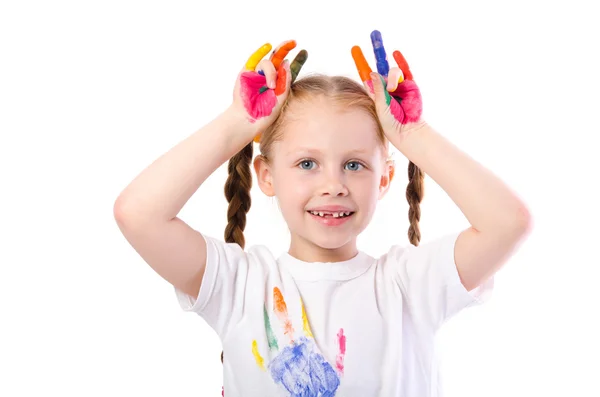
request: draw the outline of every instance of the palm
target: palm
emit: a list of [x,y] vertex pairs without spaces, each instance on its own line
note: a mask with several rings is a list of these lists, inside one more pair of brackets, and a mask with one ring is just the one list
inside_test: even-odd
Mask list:
[[378,107],[378,113],[383,127],[386,132],[403,132],[415,125],[418,125],[421,120],[422,108],[422,100],[419,88],[414,81],[409,66],[400,51],[393,51],[393,57],[398,66],[390,69],[379,31],[374,31],[371,35],[377,67],[383,86],[382,94],[384,98],[376,98],[374,84],[371,78],[371,70],[360,48],[356,45],[352,49],[352,54],[361,79],[369,89]]
[[[239,73],[234,90],[233,107],[238,111],[246,115],[247,120],[255,126],[258,132],[264,131],[275,119],[287,97],[290,85],[294,81],[307,58],[307,50],[301,50],[290,65],[283,62],[288,53],[297,46],[294,40],[284,42],[272,52],[269,60],[262,60],[271,50],[272,46],[267,43],[250,56],[243,70]],[[276,84],[274,88],[270,88],[267,83],[267,77],[263,69],[268,69],[273,72]]]
[[[337,335],[339,352],[336,358],[335,368],[322,355],[314,339],[303,304],[301,307],[303,324],[301,328],[293,325],[292,318],[299,318],[298,313],[294,316],[290,315],[290,311],[279,288],[275,287],[273,291],[273,311],[278,321],[272,323],[272,317],[265,304],[263,315],[265,327],[265,334],[261,345],[255,339],[252,344],[252,353],[256,363],[261,370],[268,372],[275,383],[281,386],[293,396],[334,396],[340,384],[340,377],[344,374],[345,336],[342,328]],[[284,336],[286,343],[278,339],[277,335]],[[273,328],[275,324],[280,324],[281,329]]]

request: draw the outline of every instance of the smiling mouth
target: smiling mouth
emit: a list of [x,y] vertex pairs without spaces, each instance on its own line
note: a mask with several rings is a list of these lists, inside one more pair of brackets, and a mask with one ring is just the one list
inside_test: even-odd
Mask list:
[[306,211],[310,214],[324,218],[346,218],[353,215],[356,212],[350,211],[341,211],[337,212],[321,211]]

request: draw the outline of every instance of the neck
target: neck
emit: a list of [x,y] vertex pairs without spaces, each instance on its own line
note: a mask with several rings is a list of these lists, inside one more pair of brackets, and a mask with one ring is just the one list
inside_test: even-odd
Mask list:
[[292,236],[290,247],[288,251],[288,254],[301,261],[306,262],[338,262],[350,260],[358,254],[358,251],[355,238],[340,247],[330,248],[325,248],[314,243],[299,236]]

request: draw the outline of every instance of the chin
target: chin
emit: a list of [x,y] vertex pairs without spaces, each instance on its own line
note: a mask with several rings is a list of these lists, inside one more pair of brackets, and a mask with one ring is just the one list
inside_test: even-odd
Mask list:
[[323,249],[330,250],[337,250],[342,248],[348,244],[353,240],[350,239],[340,240],[328,239],[330,240],[314,241],[313,239],[312,243]]

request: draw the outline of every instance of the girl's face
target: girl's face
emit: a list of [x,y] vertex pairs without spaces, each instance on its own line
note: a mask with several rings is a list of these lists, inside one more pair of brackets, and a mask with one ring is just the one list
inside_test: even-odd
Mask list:
[[308,103],[295,103],[288,109],[282,140],[274,143],[270,165],[260,162],[256,167],[260,187],[266,195],[277,197],[283,216],[291,232],[290,254],[304,261],[337,261],[349,259],[357,254],[356,237],[365,229],[372,218],[378,201],[387,191],[393,170],[386,162],[384,150],[378,137],[376,123],[367,112],[355,109],[344,109],[328,103],[325,99],[316,99]]

